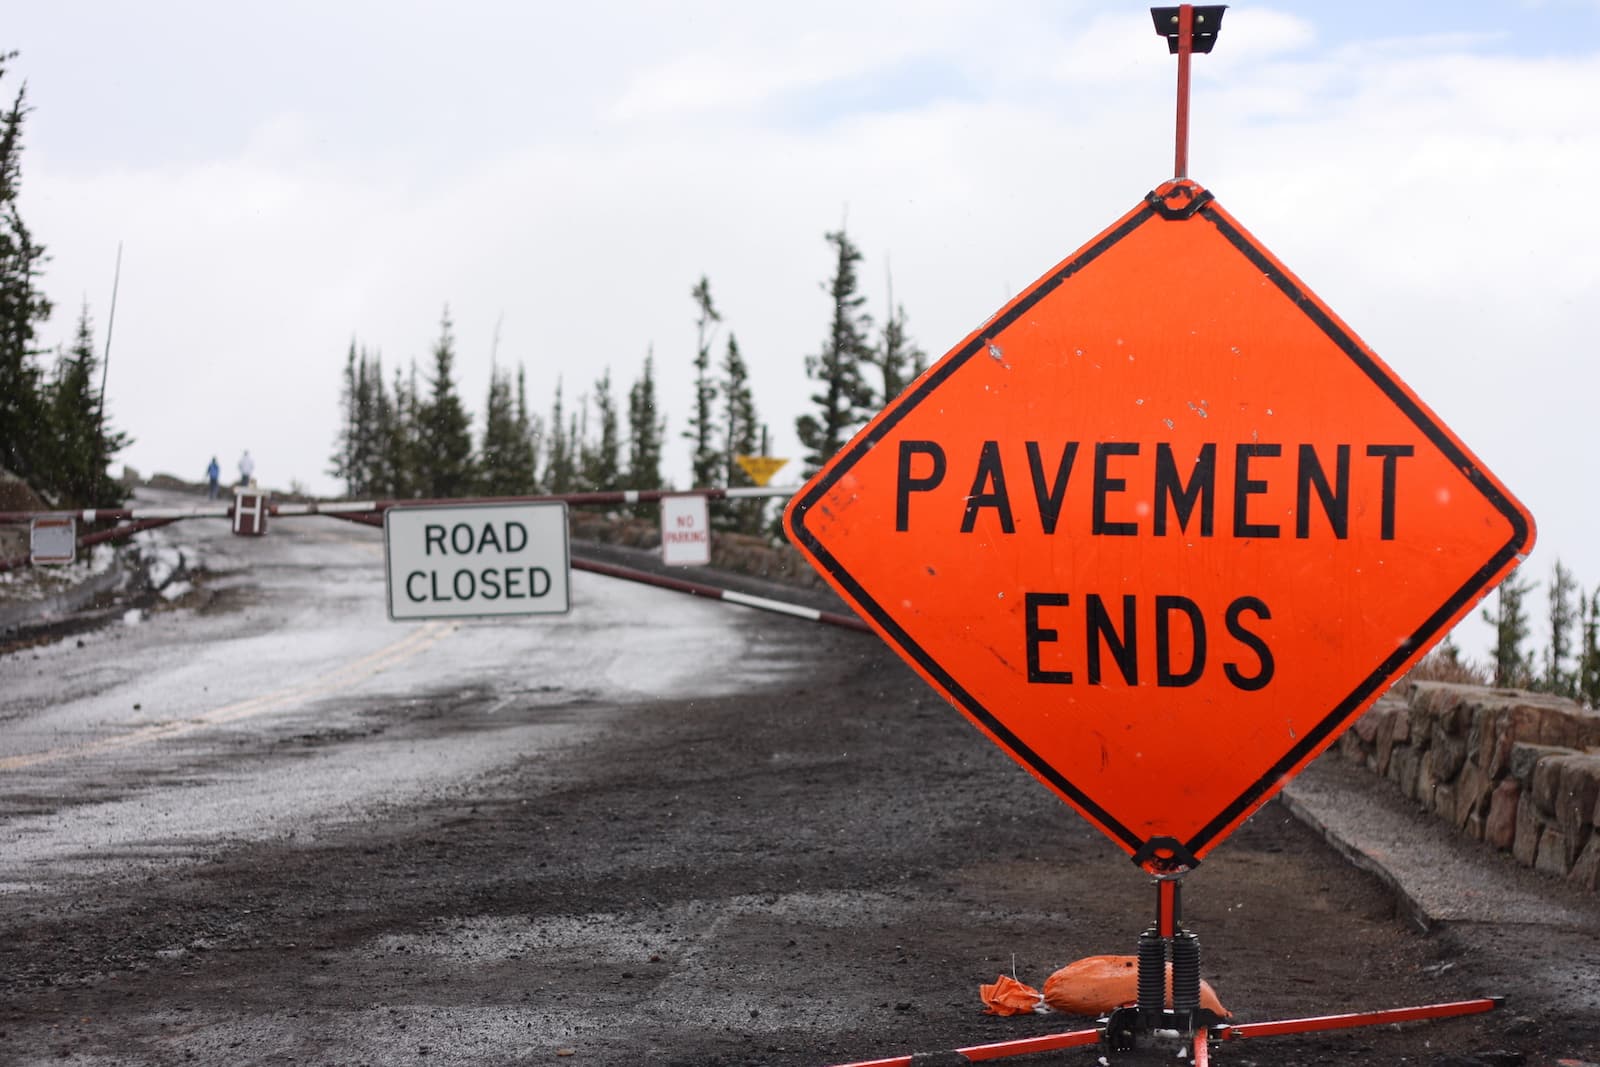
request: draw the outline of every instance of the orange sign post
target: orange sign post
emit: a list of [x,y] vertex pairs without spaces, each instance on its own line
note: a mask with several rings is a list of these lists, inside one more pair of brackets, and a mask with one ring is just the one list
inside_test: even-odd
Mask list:
[[1013,300],[886,407],[793,498],[785,518],[794,543],[889,644],[995,742],[1152,872],[1189,868],[1330,743],[1512,568],[1534,539],[1531,516],[1358,337],[1196,183],[1171,181]]
[[[1187,174],[1189,56],[1213,47],[1226,5],[1151,8],[1155,28],[1179,60],[1175,177],[1020,294],[892,400],[792,498],[784,519],[792,542],[891,647],[999,746],[1156,876],[1156,921],[1138,937],[1137,1002],[1115,1009],[1097,1030],[1054,1035],[1064,1048],[1096,1035],[1109,1052],[1131,1051],[1143,1037],[1176,1033],[1192,1039],[1195,1067],[1209,1062],[1208,1041],[1493,1011],[1498,998],[1231,1027],[1202,1005],[1199,939],[1179,922],[1179,878],[1324,749],[1527,555],[1535,534],[1528,511],[1353,332]],[[1025,1040],[982,1047],[985,1060],[1032,1051]]]

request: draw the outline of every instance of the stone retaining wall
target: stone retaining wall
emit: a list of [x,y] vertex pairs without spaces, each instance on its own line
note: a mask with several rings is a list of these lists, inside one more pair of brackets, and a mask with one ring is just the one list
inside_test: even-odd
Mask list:
[[1563,698],[1521,691],[1439,682],[1401,682],[1339,739],[1334,751],[1395,782],[1406,795],[1464,833],[1513,855],[1520,864],[1568,879],[1593,892],[1600,883],[1600,714]]

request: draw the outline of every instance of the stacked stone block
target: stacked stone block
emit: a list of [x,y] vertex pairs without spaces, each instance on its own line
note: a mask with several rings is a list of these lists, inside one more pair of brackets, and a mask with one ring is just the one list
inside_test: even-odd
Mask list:
[[1570,880],[1593,892],[1600,887],[1600,728],[1600,714],[1566,699],[1542,694],[1440,682],[1403,682],[1383,697],[1340,740],[1336,751],[1395,783],[1403,793],[1463,833],[1513,855],[1520,864]]

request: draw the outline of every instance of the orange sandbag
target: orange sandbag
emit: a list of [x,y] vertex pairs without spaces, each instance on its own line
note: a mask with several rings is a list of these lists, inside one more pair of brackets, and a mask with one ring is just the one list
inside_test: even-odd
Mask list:
[[[1043,1001],[1052,1009],[1069,1014],[1091,1016],[1105,1015],[1116,1008],[1137,1003],[1137,959],[1132,955],[1088,957],[1071,963],[1052,974],[1044,984]],[[1231,1018],[1231,1014],[1221,1004],[1209,983],[1201,981],[1200,1006],[1223,1018]],[[1171,1008],[1172,999],[1172,973],[1170,962],[1166,969],[1166,1007]]]
[[1041,1010],[1042,993],[1011,977],[1000,975],[993,984],[980,985],[980,996],[986,1006],[985,1013],[1006,1016],[1031,1013]]

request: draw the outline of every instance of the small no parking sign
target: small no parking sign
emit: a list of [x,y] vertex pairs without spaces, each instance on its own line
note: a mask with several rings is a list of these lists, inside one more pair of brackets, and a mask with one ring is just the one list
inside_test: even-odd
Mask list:
[[711,560],[711,531],[706,497],[699,495],[680,495],[665,497],[661,499],[662,545],[663,562],[669,565],[708,565]]

